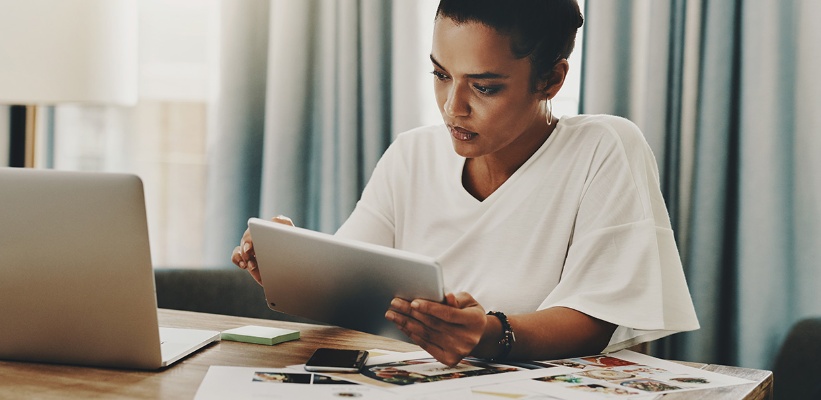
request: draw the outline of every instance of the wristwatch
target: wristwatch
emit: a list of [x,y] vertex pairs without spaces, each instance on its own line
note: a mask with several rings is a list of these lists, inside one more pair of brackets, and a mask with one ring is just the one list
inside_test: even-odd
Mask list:
[[501,353],[497,356],[489,359],[492,361],[500,361],[505,359],[509,354],[516,340],[514,332],[509,322],[507,317],[504,313],[496,311],[489,311],[486,315],[491,315],[499,319],[502,329],[502,339],[498,342],[502,347]]

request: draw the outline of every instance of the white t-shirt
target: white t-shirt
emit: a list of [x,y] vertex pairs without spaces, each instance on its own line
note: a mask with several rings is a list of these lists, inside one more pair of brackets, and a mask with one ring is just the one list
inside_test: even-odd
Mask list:
[[657,164],[650,148],[639,129],[629,120],[607,115],[584,115],[562,118],[548,139],[505,183],[483,201],[476,200],[462,185],[463,158],[454,152],[448,129],[443,125],[418,128],[399,135],[380,160],[355,209],[336,235],[402,249],[434,257],[441,263],[447,291],[468,291],[485,309],[514,314],[527,313],[556,306],[567,307],[618,325],[606,351],[612,351],[681,331],[692,330],[699,327],[685,279],[669,218],[659,187]]

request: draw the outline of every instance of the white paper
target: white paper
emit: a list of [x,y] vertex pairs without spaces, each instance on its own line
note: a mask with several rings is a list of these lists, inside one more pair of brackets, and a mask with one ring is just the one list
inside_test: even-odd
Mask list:
[[322,374],[282,369],[247,367],[211,366],[206,374],[195,396],[195,400],[238,399],[331,399],[337,400],[341,398],[374,399],[383,399],[388,400],[401,398],[389,392],[369,386],[349,382]]
[[360,374],[341,374],[329,373],[315,374],[351,382],[357,384],[281,384],[253,385],[250,380],[256,372],[267,371],[286,374],[310,374],[300,365],[278,370],[254,368],[211,367],[197,394],[197,399],[208,399],[229,396],[233,398],[336,398],[350,396],[365,398],[430,400],[451,399],[486,399],[515,398],[521,400],[552,399],[655,399],[666,393],[707,389],[755,382],[748,380],[703,370],[629,351],[624,350],[609,354],[549,361],[500,364],[471,359],[464,360],[455,368],[450,368],[438,362],[425,352],[399,353],[373,357]]
[[[467,393],[472,385],[483,385],[526,379],[539,373],[528,369],[511,365],[499,364],[479,360],[469,359],[464,360],[455,368],[450,368],[432,358],[426,351],[399,353],[370,358],[360,374],[347,376],[346,379],[377,388],[388,390],[403,396],[411,396],[415,399],[444,392],[452,392],[453,398],[459,398],[454,393],[462,392]],[[303,365],[289,366],[294,371],[302,369]],[[431,399],[438,398],[434,395]]]

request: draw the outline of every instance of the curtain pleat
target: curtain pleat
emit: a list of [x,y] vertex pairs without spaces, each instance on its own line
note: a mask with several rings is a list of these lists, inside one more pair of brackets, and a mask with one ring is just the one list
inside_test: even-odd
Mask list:
[[[268,6],[251,6],[246,2],[223,1],[223,7],[258,23],[243,25],[226,16],[222,18],[223,46],[220,92],[215,103],[216,117],[212,126],[212,144],[223,146],[209,155],[208,219],[206,229],[207,260],[214,265],[224,265],[251,217],[269,218],[281,214],[291,217],[297,225],[310,229],[332,233],[341,225],[353,209],[377,161],[391,141],[391,33],[392,3],[378,0],[272,0],[259,2]],[[243,35],[256,38],[260,33],[267,40],[238,44]],[[240,88],[246,88],[245,97],[240,98]]]
[[583,82],[582,111],[586,113],[613,113],[632,119],[643,129],[659,161],[663,188],[696,309],[702,328],[697,331],[680,334],[656,343],[656,351],[665,357],[767,369],[791,324],[804,316],[821,315],[821,298],[816,292],[821,274],[818,260],[821,228],[819,160],[821,122],[811,105],[821,104],[819,70],[821,31],[808,15],[821,15],[821,4],[812,1],[738,0],[674,1],[668,2],[587,0]]
[[207,154],[207,169],[205,237],[205,265],[222,266],[230,263],[230,253],[247,227],[246,222],[250,216],[257,215],[260,207],[260,173],[262,162],[262,145],[265,122],[265,93],[267,70],[266,49],[268,45],[268,21],[269,5],[267,0],[250,0],[239,2],[227,1],[221,2],[220,17],[219,75],[209,107]]
[[704,3],[698,87],[692,194],[690,200],[688,246],[682,253],[691,290],[702,328],[697,333],[681,335],[683,353],[691,357],[728,364],[736,363],[737,324],[733,321],[737,315],[736,258],[737,214],[738,141],[737,80],[735,73],[738,67],[737,30],[737,3],[729,1],[714,1]]
[[[781,2],[753,0],[744,2],[740,14],[743,24],[740,30],[741,66],[739,73],[739,134],[738,224],[738,302],[750,311],[738,315],[739,363],[746,365],[760,365],[762,360],[769,360],[784,337],[786,329],[800,317],[821,315],[821,267],[819,250],[821,218],[818,190],[819,163],[806,162],[821,155],[821,124],[809,104],[821,104],[820,50],[821,34],[817,20],[806,15],[821,16],[821,6],[818,1],[794,0]],[[814,240],[815,246],[805,246]]]

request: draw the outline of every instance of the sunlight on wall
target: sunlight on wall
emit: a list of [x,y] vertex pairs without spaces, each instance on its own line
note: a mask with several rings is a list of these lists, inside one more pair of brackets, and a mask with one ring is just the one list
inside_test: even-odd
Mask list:
[[213,32],[218,27],[213,23],[219,8],[219,0],[140,0],[139,5],[140,80],[138,105],[129,107],[58,106],[55,111],[54,167],[65,170],[112,171],[136,173],[143,180],[153,263],[157,266],[194,267],[202,265],[206,166],[205,147],[207,107],[206,102],[212,72]]

